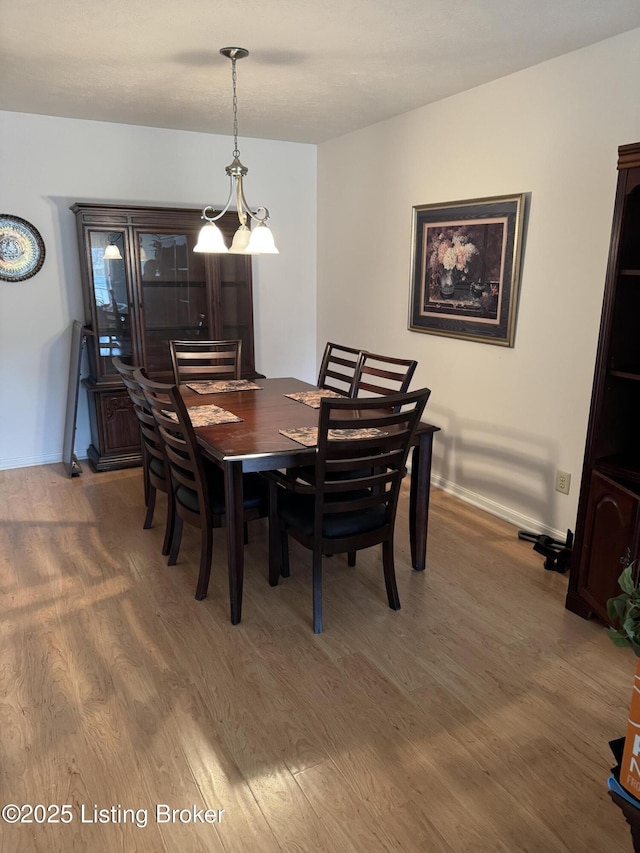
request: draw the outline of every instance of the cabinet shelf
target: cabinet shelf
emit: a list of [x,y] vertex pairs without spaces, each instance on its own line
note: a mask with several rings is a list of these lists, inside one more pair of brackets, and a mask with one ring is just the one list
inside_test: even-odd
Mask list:
[[623,369],[611,369],[607,372],[609,376],[621,379],[633,381],[640,381],[640,373],[635,370],[631,369],[627,370]]
[[603,473],[624,483],[631,482],[636,483],[640,483],[640,455],[621,453],[595,460],[594,468]]

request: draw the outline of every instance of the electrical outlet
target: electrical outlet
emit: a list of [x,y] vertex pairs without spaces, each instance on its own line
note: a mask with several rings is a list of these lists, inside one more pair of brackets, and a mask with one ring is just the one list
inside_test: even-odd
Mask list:
[[570,491],[571,473],[557,469],[556,474],[555,489],[559,492],[568,495]]

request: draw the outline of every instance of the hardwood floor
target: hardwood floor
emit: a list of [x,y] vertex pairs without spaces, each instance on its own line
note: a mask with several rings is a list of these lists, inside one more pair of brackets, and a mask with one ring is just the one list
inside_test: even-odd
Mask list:
[[[0,825],[0,851],[240,851],[464,853],[586,853],[632,853],[631,839],[623,816],[605,793],[612,760],[607,741],[624,734],[635,663],[633,653],[613,647],[599,624],[585,621],[563,609],[567,578],[544,570],[542,560],[511,526],[434,489],[426,573],[414,573],[408,562],[407,491],[403,493],[395,543],[401,611],[387,608],[379,549],[360,552],[355,570],[341,556],[325,560],[324,634],[311,632],[310,553],[291,543],[291,577],[272,590],[267,583],[267,521],[253,522],[247,547],[243,623],[229,624],[224,530],[214,531],[215,555],[208,599],[194,599],[199,551],[198,531],[186,529],[178,564],[170,569],[162,555],[164,496],[159,495],[154,528],[144,531],[141,469],[66,477],[60,464],[0,472],[2,631],[0,666],[1,804],[70,804],[70,823]],[[155,811],[157,803],[175,810],[211,810],[208,823]]]

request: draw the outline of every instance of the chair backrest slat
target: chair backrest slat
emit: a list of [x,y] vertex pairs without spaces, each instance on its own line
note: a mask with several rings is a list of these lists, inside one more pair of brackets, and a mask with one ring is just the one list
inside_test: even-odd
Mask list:
[[205,341],[192,341],[174,340],[170,341],[170,351],[175,383],[179,385],[189,381],[212,380],[232,380],[241,378],[241,360],[242,342],[239,338],[235,340]]
[[362,356],[356,381],[356,397],[372,395],[377,396],[385,396],[406,393],[418,363],[414,360],[390,357],[365,351]]
[[359,367],[361,356],[361,351],[357,349],[330,342],[327,342],[318,374],[317,387],[327,389],[348,397],[354,396],[355,390],[355,380]]

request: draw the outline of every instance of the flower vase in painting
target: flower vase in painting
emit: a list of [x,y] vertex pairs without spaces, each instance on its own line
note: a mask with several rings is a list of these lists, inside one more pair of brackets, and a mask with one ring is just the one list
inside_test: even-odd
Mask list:
[[429,248],[429,272],[430,276],[429,287],[431,298],[450,298],[454,296],[457,285],[467,284],[473,265],[474,260],[478,255],[478,249],[462,228],[448,227],[436,233]]

